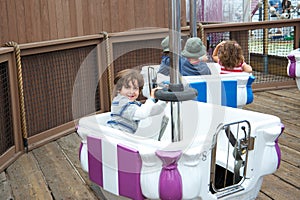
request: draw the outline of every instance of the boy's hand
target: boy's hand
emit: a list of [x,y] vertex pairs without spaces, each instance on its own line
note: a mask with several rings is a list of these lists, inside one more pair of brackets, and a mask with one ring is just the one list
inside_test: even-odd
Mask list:
[[155,98],[155,92],[157,89],[161,89],[161,87],[157,87],[152,89],[151,90],[150,97],[153,98]]

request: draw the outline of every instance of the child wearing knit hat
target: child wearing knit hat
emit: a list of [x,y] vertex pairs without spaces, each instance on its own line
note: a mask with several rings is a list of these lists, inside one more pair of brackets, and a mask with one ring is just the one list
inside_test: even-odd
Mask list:
[[169,76],[170,72],[169,73],[170,69],[170,64],[169,47],[169,36],[165,37],[162,41],[161,44],[163,51],[162,59],[160,65],[158,72],[158,73],[162,74],[166,76]]
[[185,45],[184,49],[181,53],[183,57],[181,66],[180,71],[181,75],[184,76],[205,75],[209,75],[212,73],[211,72],[206,62],[202,62],[199,58],[205,58],[206,56],[206,48],[203,44],[200,38],[196,37],[193,37],[188,39]]

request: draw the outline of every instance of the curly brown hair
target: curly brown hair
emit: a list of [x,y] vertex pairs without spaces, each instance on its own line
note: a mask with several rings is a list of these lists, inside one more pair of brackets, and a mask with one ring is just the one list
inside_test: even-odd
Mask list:
[[220,64],[226,68],[231,69],[238,66],[242,63],[244,62],[244,58],[242,49],[241,47],[236,41],[232,40],[229,40],[225,42],[219,49],[218,55]]
[[125,86],[129,87],[129,83],[132,82],[133,85],[134,83],[134,81],[137,80],[137,87],[139,87],[139,89],[140,93],[142,89],[144,84],[144,80],[142,75],[139,70],[133,69],[125,69],[123,70],[118,72],[114,80],[115,88],[114,86],[113,96],[116,96],[118,92],[119,91],[121,90],[123,86]]

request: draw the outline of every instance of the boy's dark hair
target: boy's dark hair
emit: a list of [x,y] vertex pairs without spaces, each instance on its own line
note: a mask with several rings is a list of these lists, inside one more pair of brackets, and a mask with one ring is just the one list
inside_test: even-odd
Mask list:
[[131,82],[134,83],[134,80],[137,80],[138,88],[139,86],[139,91],[141,91],[143,87],[144,84],[144,80],[142,75],[139,70],[133,69],[124,69],[126,70],[119,71],[116,76],[114,80],[114,83],[115,87],[113,92],[113,96],[116,96],[118,92],[119,91],[121,90],[123,86],[129,86],[130,81]]

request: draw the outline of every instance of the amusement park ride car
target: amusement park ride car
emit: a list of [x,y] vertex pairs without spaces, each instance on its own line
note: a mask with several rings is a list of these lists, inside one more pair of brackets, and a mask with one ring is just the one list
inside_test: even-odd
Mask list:
[[[241,109],[243,105],[251,103],[253,99],[251,85],[254,79],[252,75],[247,73],[222,75],[218,74],[203,76],[184,77],[180,78],[174,73],[168,89],[157,90],[156,95],[159,99],[168,101],[168,106],[163,114],[142,120],[136,133],[131,134],[108,127],[106,123],[110,116],[110,112],[85,117],[79,120],[77,133],[81,136],[80,160],[82,167],[89,175],[90,180],[109,192],[121,196],[136,200],[149,199],[177,200],[182,199],[201,199],[205,200],[216,199],[255,199],[259,192],[264,176],[275,172],[280,164],[280,150],[278,144],[278,138],[283,131],[284,127],[279,118],[275,116]],[[179,52],[176,41],[180,41],[180,36],[174,32],[181,32],[176,19],[180,19],[180,1],[170,0],[172,4],[171,12],[173,21],[169,33],[172,52]],[[160,132],[162,117],[166,115],[170,118],[162,136]],[[178,72],[178,62],[176,66],[176,53],[173,53],[173,70]],[[181,87],[184,79],[189,87]]]
[[296,81],[297,86],[300,91],[300,48],[299,48],[295,50],[294,50],[287,56],[288,60],[287,73],[290,77],[295,79]]

